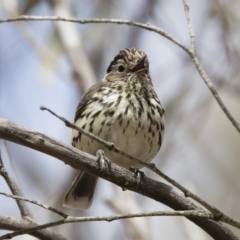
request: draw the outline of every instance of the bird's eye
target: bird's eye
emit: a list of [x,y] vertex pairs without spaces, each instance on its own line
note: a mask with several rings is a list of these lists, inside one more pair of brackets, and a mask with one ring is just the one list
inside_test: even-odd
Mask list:
[[118,68],[118,72],[123,72],[125,69],[123,65],[120,65]]

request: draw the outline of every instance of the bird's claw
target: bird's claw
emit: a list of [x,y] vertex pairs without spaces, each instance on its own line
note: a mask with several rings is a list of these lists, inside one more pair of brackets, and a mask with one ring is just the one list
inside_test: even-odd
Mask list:
[[130,169],[129,170],[134,173],[134,177],[137,178],[137,187],[138,189],[140,182],[141,184],[141,181],[145,176],[144,172],[139,170],[138,168],[130,167]]
[[104,151],[100,149],[99,149],[96,154],[97,158],[97,161],[99,165],[99,168],[103,170],[103,175],[106,168],[106,166],[105,168],[106,164],[109,169],[111,166],[111,162],[106,156]]

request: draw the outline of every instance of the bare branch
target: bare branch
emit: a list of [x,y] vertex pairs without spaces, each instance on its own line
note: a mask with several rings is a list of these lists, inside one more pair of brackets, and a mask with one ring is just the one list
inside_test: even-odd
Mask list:
[[191,48],[187,50],[188,53],[192,59],[200,75],[212,93],[212,94],[225,114],[233,125],[234,125],[238,132],[240,133],[240,125],[234,118],[227,108],[218,94],[216,89],[206,73],[199,60],[196,54],[195,49],[195,38],[193,29],[190,17],[189,11],[189,7],[186,3],[186,0],[183,0],[184,9],[186,17],[188,27],[191,40]]
[[6,193],[0,192],[0,195],[4,195],[4,196],[12,198],[17,200],[21,200],[32,203],[33,204],[37,205],[43,208],[53,212],[59,215],[64,218],[68,217],[68,215],[54,208],[41,203],[42,202],[38,202],[40,201],[30,199],[15,195],[8,194]]
[[20,21],[61,21],[78,23],[83,24],[95,23],[98,24],[106,23],[115,24],[120,24],[138,27],[157,33],[166,38],[180,47],[187,52],[192,59],[194,64],[198,71],[200,75],[223,111],[227,117],[240,134],[240,125],[235,119],[227,108],[218,94],[216,89],[204,70],[198,58],[191,48],[186,47],[185,45],[160,28],[147,24],[140,23],[128,20],[116,19],[81,19],[69,18],[59,17],[53,16],[55,17],[32,16],[21,16],[16,18],[11,18],[0,20],[0,24],[2,23]]
[[[5,180],[9,187],[11,191],[14,195],[19,195],[19,193],[18,189],[16,185],[12,180],[4,166],[4,164],[1,155],[1,150],[0,153],[0,174]],[[24,204],[20,199],[16,199],[16,202],[20,211],[22,217],[28,217],[29,215],[27,210]]]
[[[49,112],[56,117],[65,123],[66,126],[72,129],[74,129],[78,131],[96,141],[102,144],[110,150],[111,150],[134,161],[135,162],[149,168],[150,170],[151,165],[145,162],[140,160],[141,159],[136,158],[121,150],[120,148],[116,147],[114,143],[106,141],[103,139],[79,127],[73,123],[72,123],[63,117],[62,117],[58,115],[54,112],[48,108],[44,106],[41,106],[40,108],[41,110],[45,110]],[[156,173],[158,174],[157,171]]]
[[[17,125],[5,119],[0,118],[0,138],[37,150],[59,159],[74,168],[103,178],[119,186],[139,193],[162,203],[176,210],[194,210],[203,211],[203,208],[190,199],[183,196],[171,187],[163,183],[144,177],[140,183],[133,173],[113,163],[111,164],[111,168],[104,168],[106,169],[99,168],[99,165],[95,157],[81,151],[75,148],[62,143],[43,134]],[[240,239],[230,231],[225,225],[218,222],[206,219],[188,217],[189,219],[199,226],[212,236],[215,239],[221,240]],[[240,224],[237,220],[232,219],[225,215],[224,214],[220,220],[240,228]]]
[[0,20],[0,23],[20,21],[60,21],[77,23],[84,24],[96,23],[97,24],[107,23],[114,24],[120,24],[139,27],[147,30],[155,32],[165,37],[182,48],[186,51],[188,51],[188,48],[183,44],[181,42],[174,38],[163,30],[148,23],[146,24],[136,22],[128,20],[118,19],[106,19],[102,18],[100,19],[96,18],[90,19],[84,19],[68,18],[56,16],[30,16],[24,15],[16,18],[11,18]]
[[[12,217],[6,217],[0,216],[0,229],[10,230],[14,230],[14,231],[22,229],[28,229],[39,225],[30,217],[26,208],[23,202],[23,201],[27,201],[29,200],[15,195],[19,193],[18,189],[16,185],[10,177],[6,169],[5,169],[3,161],[1,157],[1,151],[0,154],[0,175],[2,175],[9,187],[11,191],[14,195],[9,194],[5,193],[0,193],[1,194],[6,196],[11,197],[16,200],[19,209],[22,217],[21,219],[17,219]],[[64,240],[66,239],[59,234],[58,234],[50,230],[42,230],[44,231],[35,232],[30,235],[32,235],[39,238],[39,239],[48,240]],[[49,210],[53,211],[56,209],[54,209],[50,207]],[[58,214],[61,213],[57,210],[56,210]],[[37,201],[34,203],[37,204]],[[38,201],[38,205],[40,205],[39,203]]]
[[149,163],[142,161],[139,159],[134,157],[123,151],[117,147],[112,142],[108,142],[89,132],[83,129],[72,123],[66,119],[58,115],[51,110],[41,105],[40,109],[42,110],[46,110],[65,123],[66,126],[76,130],[89,137],[102,144],[110,150],[111,150],[121,155],[126,157],[139,164],[149,169],[179,189],[184,193],[186,197],[190,197],[192,198],[201,204],[207,209],[214,214],[214,215],[216,219],[220,219],[224,214],[216,208],[212,206],[202,199],[188,190],[177,182],[166,175],[161,171],[158,169],[154,163]]
[[0,239],[9,239],[14,237],[17,236],[37,231],[51,227],[69,223],[96,221],[105,221],[109,222],[122,219],[136,218],[138,217],[169,216],[176,216],[195,217],[206,219],[213,219],[213,215],[210,213],[205,212],[207,211],[196,211],[192,210],[194,211],[157,211],[144,213],[128,214],[123,214],[100,217],[99,216],[87,217],[78,217],[70,216],[65,219],[60,220],[41,225],[27,229],[20,230],[15,232],[6,234],[1,236]]
[[186,0],[183,0],[185,14],[186,18],[189,31],[190,35],[191,43],[191,48],[192,52],[196,53],[195,52],[195,37],[191,21],[189,11],[189,7],[186,3]]
[[[0,229],[15,231],[32,228],[36,226],[37,226],[37,224],[28,220],[29,219],[19,219],[14,217],[4,216],[0,216]],[[43,240],[66,240],[68,239],[59,234],[49,229],[43,229],[45,230],[36,231],[31,233],[31,235]],[[7,239],[2,237],[4,236],[1,236],[2,239]]]

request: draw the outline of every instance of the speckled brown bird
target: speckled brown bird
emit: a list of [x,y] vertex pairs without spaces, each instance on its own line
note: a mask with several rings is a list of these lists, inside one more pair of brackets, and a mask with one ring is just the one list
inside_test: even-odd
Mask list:
[[[112,142],[123,151],[145,162],[150,162],[156,155],[161,147],[164,130],[164,110],[153,88],[152,82],[149,73],[149,62],[145,53],[134,48],[127,48],[119,52],[109,66],[106,74],[101,82],[91,87],[84,95],[77,108],[74,121],[76,125],[86,130],[107,141]],[[86,209],[90,207],[98,177],[81,171],[74,181],[71,187],[65,196],[63,204],[66,207],[81,209]],[[129,159],[109,150],[103,145],[84,135],[73,129],[72,136],[72,145],[81,150],[90,154],[95,155],[98,150],[102,149],[111,161],[125,168],[135,167],[140,168],[142,167]]]

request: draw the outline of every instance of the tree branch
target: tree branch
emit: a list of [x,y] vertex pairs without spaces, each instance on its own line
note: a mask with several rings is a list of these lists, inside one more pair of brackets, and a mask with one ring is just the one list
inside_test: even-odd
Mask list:
[[[4,216],[0,216],[0,229],[15,231],[32,228],[38,226],[37,224],[26,219],[20,219],[13,217]],[[43,230],[36,231],[31,233],[31,235],[43,240],[66,240],[68,239],[59,234],[49,229],[45,229]],[[2,240],[3,239],[2,237],[4,236],[1,236]]]
[[49,223],[41,225],[35,226],[25,229],[19,230],[13,233],[6,234],[1,236],[0,239],[7,239],[12,238],[19,235],[33,233],[31,232],[37,231],[51,227],[68,223],[78,222],[101,221],[107,221],[109,222],[122,219],[129,219],[142,217],[165,216],[175,216],[196,217],[210,219],[214,219],[214,215],[206,211],[201,210],[201,211],[196,210],[182,211],[156,211],[144,213],[121,214],[108,216],[98,217],[100,216],[80,217],[70,216],[52,207],[35,200],[28,199],[20,196],[17,196],[0,192],[1,195],[15,199],[20,199],[32,203],[57,214],[64,218],[62,220]]
[[234,125],[236,129],[240,134],[240,125],[234,118],[223,102],[218,93],[215,87],[209,78],[207,74],[201,64],[195,50],[195,37],[191,21],[189,11],[189,7],[186,3],[186,0],[183,0],[184,9],[188,27],[191,41],[191,48],[187,49],[187,51],[186,51],[190,56],[192,58],[193,62],[199,73],[202,78],[210,90],[212,94],[225,114],[233,125]]
[[142,161],[141,160],[130,155],[114,145],[114,143],[106,141],[91,133],[83,129],[72,123],[66,119],[58,115],[49,109],[41,105],[40,109],[42,110],[46,110],[59,119],[64,122],[66,126],[72,129],[74,129],[78,131],[96,141],[104,145],[108,149],[128,158],[134,162],[135,162],[147,168],[155,173],[179,189],[184,193],[186,197],[191,197],[207,209],[212,213],[214,214],[215,218],[216,219],[220,220],[224,214],[219,210],[213,206],[212,206],[202,199],[188,190],[183,186],[171,178],[166,175],[161,171],[158,169],[154,163],[149,163]]
[[[4,164],[1,155],[1,150],[0,153],[0,174],[5,180],[10,189],[14,196],[15,195],[19,195],[19,192],[17,187],[13,181],[12,180],[4,166]],[[24,204],[20,199],[16,199],[16,202],[20,211],[22,218],[27,217],[29,216],[28,212]]]
[[155,32],[165,37],[182,48],[186,51],[189,49],[183,44],[179,41],[163,30],[148,23],[146,24],[135,22],[130,20],[116,19],[106,19],[102,18],[100,19],[96,18],[90,19],[84,19],[68,18],[56,16],[33,16],[23,15],[16,18],[11,18],[0,20],[0,23],[20,21],[57,21],[70,22],[84,24],[94,24],[92,23],[99,24],[107,23],[114,24],[120,24],[139,27],[147,30]]
[[[1,157],[1,151],[0,153],[0,174],[5,180],[9,187],[11,191],[14,195],[9,194],[0,192],[0,194],[10,197],[16,200],[22,218],[18,219],[12,217],[8,217],[0,216],[0,229],[10,230],[17,231],[21,229],[29,229],[38,226],[40,226],[30,217],[26,207],[23,201],[28,201],[39,205],[42,204],[36,201],[34,202],[28,199],[22,198],[24,197],[17,196],[19,193],[18,189],[16,185],[9,175],[6,169],[5,169],[3,161]],[[35,232],[30,235],[40,238],[38,239],[49,240],[63,240],[65,239],[62,235],[58,234],[51,230],[45,230],[43,231]],[[61,212],[55,209],[50,207],[48,210],[54,211],[59,214],[59,215],[64,216],[64,212],[63,215],[61,215]],[[46,208],[44,205],[41,207]]]
[[[103,178],[119,186],[139,193],[162,203],[176,210],[196,210],[201,211],[204,209],[188,198],[186,198],[180,194],[170,186],[145,177],[140,182],[135,178],[133,173],[113,163],[112,163],[110,168],[103,169],[99,167],[96,157],[92,156],[77,149],[60,142],[43,134],[17,125],[3,118],[0,118],[0,138],[37,150],[59,159],[72,167]],[[225,226],[219,222],[205,219],[189,217],[190,220],[199,226],[215,239],[221,240],[240,239],[235,235]],[[231,221],[223,216],[220,220],[226,222]],[[239,224],[236,220],[231,219],[236,225]]]
[[191,21],[190,16],[189,10],[189,6],[186,4],[186,0],[183,0],[184,9],[186,18],[189,31],[191,42],[191,49],[195,54],[195,37]]
[[227,108],[218,94],[216,89],[208,76],[202,66],[195,52],[193,52],[192,48],[189,48],[182,43],[160,28],[151,25],[147,23],[147,24],[140,23],[128,20],[116,19],[83,19],[67,18],[55,16],[54,17],[32,16],[21,16],[16,18],[11,18],[0,20],[0,24],[2,23],[20,21],[61,21],[78,23],[83,24],[90,24],[94,23],[99,24],[105,23],[126,25],[138,27],[157,33],[166,38],[172,42],[176,44],[189,54],[188,55],[192,58],[193,62],[199,73],[202,78],[221,108],[227,117],[240,134],[240,125],[235,119]]
[[143,217],[164,216],[175,216],[196,217],[206,219],[213,219],[213,215],[210,213],[205,212],[207,211],[197,211],[191,210],[189,211],[157,211],[145,213],[123,214],[99,217],[100,216],[86,217],[80,217],[68,216],[67,218],[60,220],[41,225],[27,229],[20,230],[15,232],[6,234],[1,236],[0,239],[10,239],[16,236],[27,234],[32,232],[37,231],[51,227],[69,223],[83,222],[104,221],[111,222],[116,220],[134,218]]
[[32,203],[33,204],[37,205],[45,209],[55,213],[61,216],[61,217],[66,218],[68,215],[52,207],[46,206],[48,205],[43,204],[40,202],[39,201],[26,198],[16,195],[9,194],[2,192],[0,192],[0,195],[4,195],[4,196],[12,198],[16,200],[21,200]]

